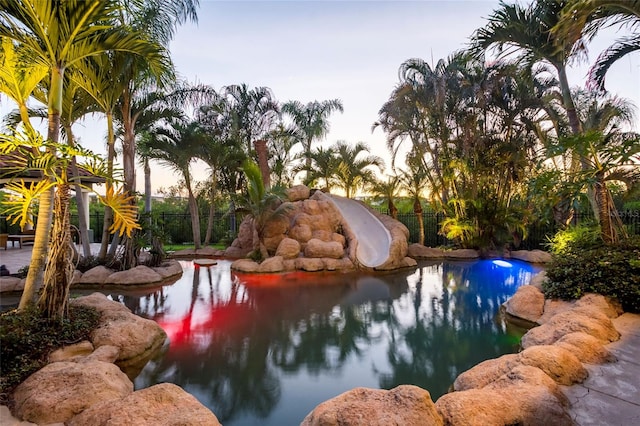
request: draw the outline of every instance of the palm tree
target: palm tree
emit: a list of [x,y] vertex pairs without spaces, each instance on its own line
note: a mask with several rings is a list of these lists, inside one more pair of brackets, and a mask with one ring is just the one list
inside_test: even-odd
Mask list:
[[[49,125],[47,138],[55,144],[59,141],[60,117],[62,106],[64,74],[66,69],[90,56],[100,55],[108,51],[124,51],[145,56],[153,67],[159,48],[136,32],[117,26],[104,25],[105,22],[116,22],[119,5],[114,1],[106,0],[54,2],[1,0],[0,5],[0,36],[11,38],[32,55],[33,61],[48,66],[51,80],[48,102]],[[19,308],[23,309],[30,304],[38,286],[43,280],[45,258],[51,266],[52,281],[46,282],[41,306],[50,317],[60,318],[65,314],[70,277],[66,267],[68,260],[66,249],[69,239],[68,221],[63,219],[65,212],[61,211],[57,218],[51,255],[47,256],[52,216],[53,185],[50,191],[44,192],[40,201],[38,224],[30,267]],[[59,198],[58,207],[63,210],[68,199],[68,186],[63,184],[56,193]]]
[[206,144],[208,137],[198,122],[192,122],[185,124],[178,122],[172,122],[170,128],[158,128],[151,132],[147,145],[150,157],[182,174],[188,194],[188,201],[194,244],[196,249],[201,248],[201,242],[199,212],[196,198],[194,194],[190,166],[197,158],[202,149]]
[[273,129],[279,116],[279,107],[271,90],[267,87],[258,87],[251,89],[245,83],[237,85],[232,85],[224,87],[221,94],[227,99],[228,107],[228,111],[231,127],[231,133],[238,141],[242,145],[246,146],[246,152],[248,156],[253,156],[253,149],[252,145],[255,140],[262,139]]
[[[625,25],[631,28],[640,26],[640,1],[636,0],[569,0],[562,11],[561,18],[557,25],[553,28],[553,32],[563,38],[574,37],[584,34],[590,39],[595,36],[599,29],[611,25]],[[598,89],[603,90],[607,71],[615,62],[624,56],[640,49],[640,35],[636,33],[619,39],[615,43],[600,54],[596,62],[589,72],[589,80],[595,83]]]
[[[488,25],[477,30],[473,37],[473,48],[478,52],[483,52],[494,45],[502,55],[520,52],[520,60],[532,66],[535,62],[544,61],[552,65],[556,70],[564,107],[566,112],[571,130],[574,136],[581,135],[583,130],[578,116],[567,77],[566,71],[568,62],[582,50],[584,45],[583,34],[568,33],[561,37],[551,30],[559,24],[562,10],[567,5],[567,1],[546,0],[537,0],[526,8],[517,4],[509,5],[501,2],[501,7],[490,16]],[[611,198],[606,185],[599,181],[595,181],[591,188],[594,210],[601,226],[603,240],[607,243],[617,243],[619,230],[613,223],[617,213],[613,205],[601,205],[597,204]],[[581,167],[586,170],[589,166],[586,157],[580,157]]]
[[269,166],[275,187],[288,187],[293,184],[294,170],[292,166],[296,158],[293,153],[294,147],[301,142],[302,137],[295,129],[286,127],[283,123],[279,123],[273,131],[268,135],[269,147]]
[[305,158],[305,166],[307,171],[306,182],[310,176],[308,171],[311,167],[311,146],[314,141],[324,138],[329,131],[329,116],[335,111],[343,112],[343,107],[342,102],[338,99],[310,102],[305,105],[298,101],[290,101],[285,103],[282,107],[283,112],[291,117],[294,125],[301,134],[304,135],[303,144],[303,155]]
[[294,172],[306,171],[306,178],[303,184],[313,186],[318,185],[322,182],[327,192],[331,192],[331,189],[335,182],[335,177],[338,172],[338,168],[340,161],[334,148],[334,147],[325,148],[320,147],[310,153],[310,157],[312,161],[310,169],[303,164],[300,166],[295,168]]
[[418,243],[424,245],[425,240],[424,221],[422,203],[422,198],[427,179],[427,174],[419,160],[414,157],[408,156],[407,163],[410,169],[401,171],[399,178],[402,189],[404,189],[413,201],[413,211],[416,217],[418,224],[419,234]]
[[[373,155],[365,155],[369,153],[368,147],[364,142],[359,142],[353,146],[349,145],[344,141],[339,141],[332,147],[338,160],[336,171],[333,177],[336,186],[344,190],[347,198],[351,198],[358,190],[364,189],[376,181],[375,173],[372,167],[376,167],[380,172],[384,167],[384,162],[381,157]],[[364,158],[361,154],[365,154]]]
[[396,175],[387,176],[387,180],[378,180],[372,185],[371,189],[376,196],[386,200],[388,213],[392,218],[397,219],[398,211],[394,201],[396,197],[397,199],[400,183],[400,178]]

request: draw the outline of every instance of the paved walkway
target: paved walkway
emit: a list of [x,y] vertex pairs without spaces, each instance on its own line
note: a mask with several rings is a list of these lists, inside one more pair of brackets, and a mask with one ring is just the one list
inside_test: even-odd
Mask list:
[[[640,314],[626,313],[612,321],[621,335],[621,339],[606,346],[617,358],[617,362],[599,365],[586,365],[590,376],[584,383],[568,387],[562,387],[571,404],[569,411],[577,426],[617,426],[640,425]],[[13,273],[30,262],[31,246],[21,248],[9,248],[6,252],[0,249],[0,264],[4,264]],[[5,407],[0,407],[0,424],[5,425],[21,424],[10,417]],[[92,244],[92,252],[98,252],[100,245]]]
[[606,346],[615,355],[618,361],[612,363],[597,365],[586,365],[589,372],[589,377],[584,383],[563,389],[571,404],[569,413],[577,426],[619,426],[640,425],[640,314],[626,313],[612,321],[621,335],[621,339]]

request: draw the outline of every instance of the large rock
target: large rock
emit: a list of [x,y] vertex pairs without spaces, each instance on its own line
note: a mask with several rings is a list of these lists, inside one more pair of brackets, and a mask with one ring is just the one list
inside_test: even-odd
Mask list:
[[20,278],[8,276],[0,277],[0,292],[9,292],[18,291],[21,280]]
[[575,305],[575,301],[567,301],[556,299],[546,299],[543,310],[543,314],[536,322],[541,325],[546,323],[554,316],[560,313],[568,311],[572,309]]
[[452,392],[444,395],[437,400],[436,406],[443,419],[445,425],[479,426],[488,425],[573,425],[564,408],[566,401],[556,383],[538,368],[521,365],[514,368],[495,381],[480,389],[474,389]]
[[232,263],[230,267],[231,269],[239,272],[250,273],[258,272],[260,265],[256,262],[249,259],[238,259]]
[[445,255],[443,250],[437,248],[427,247],[417,243],[415,243],[408,246],[408,256],[415,259],[444,259]]
[[530,285],[526,285],[519,287],[515,294],[509,299],[504,304],[506,312],[511,315],[531,322],[536,322],[543,314],[545,300],[544,295],[538,288]]
[[408,385],[402,385],[390,390],[384,390],[361,388],[355,388],[317,406],[302,422],[300,426],[358,426],[362,425],[373,426],[386,426],[390,425],[417,426],[442,425],[442,419],[438,414],[432,401],[429,392],[416,386]]
[[159,267],[153,268],[154,271],[162,277],[162,279],[165,279],[178,276],[182,274],[182,268],[179,262],[171,260]]
[[559,346],[540,345],[527,348],[518,355],[518,361],[525,365],[536,367],[542,370],[550,377],[559,384],[564,385],[570,385],[583,382],[588,377],[588,373],[578,358],[568,350]]
[[461,391],[473,389],[479,389],[484,387],[506,374],[519,364],[518,358],[518,354],[507,354],[498,358],[486,360],[476,365],[458,376],[454,382],[453,387],[454,391]]
[[285,259],[294,259],[298,257],[300,253],[300,244],[297,240],[290,238],[284,238],[280,243],[277,248],[276,252],[276,256],[281,256]]
[[511,251],[510,254],[511,258],[521,260],[529,263],[540,264],[545,264],[551,262],[552,258],[551,254],[547,252],[540,250],[530,250],[532,251],[524,250],[519,250],[515,251]]
[[344,247],[337,242],[333,241],[326,242],[321,240],[312,238],[307,243],[304,252],[305,257],[312,258],[328,258],[341,259],[344,254]]
[[309,198],[310,194],[310,190],[307,186],[303,185],[296,185],[286,190],[286,194],[289,201],[293,202],[296,201],[305,200]]
[[130,377],[135,377],[153,354],[161,347],[166,338],[166,332],[154,321],[145,319],[131,313],[129,309],[122,304],[108,300],[103,293],[92,293],[94,294],[74,299],[71,303],[79,305],[92,307],[100,312],[101,318],[98,327],[92,332],[91,337],[92,344],[96,347],[107,345],[118,347],[120,351],[116,364]]
[[71,419],[68,426],[82,426],[86,425],[101,426],[120,426],[139,425],[168,426],[172,425],[195,426],[216,426],[220,424],[216,416],[193,397],[174,384],[164,383],[131,393],[122,399],[105,401],[92,406]]
[[355,266],[349,257],[345,257],[341,259],[337,259],[327,258],[323,259],[326,271],[351,271],[355,269]]
[[325,266],[323,259],[317,258],[301,258],[303,257],[295,259],[295,263],[296,269],[305,271],[310,272],[315,272],[324,270]]
[[259,266],[258,273],[272,273],[281,272],[284,270],[283,257],[281,256],[277,256],[266,259]]
[[610,318],[596,308],[584,307],[577,308],[575,307],[567,311],[554,315],[549,321],[542,325],[531,329],[522,337],[521,344],[523,348],[539,345],[551,345],[565,335],[574,332],[584,332],[606,342],[610,342],[618,340],[620,335],[611,322]]
[[587,293],[575,302],[575,308],[581,308],[585,307],[597,309],[608,317],[612,319],[616,318],[624,312],[621,305],[617,300],[610,297],[592,293]]
[[125,374],[114,364],[96,361],[83,363],[69,362],[56,362],[47,365],[27,378],[24,382],[17,387],[14,393],[15,409],[17,416],[25,420],[39,424],[45,424],[67,422],[77,414],[93,405],[101,402],[120,399],[133,392],[133,384]]
[[295,239],[301,243],[305,243],[311,239],[312,239],[312,230],[310,225],[306,224],[297,224],[293,226],[289,232],[289,237]]
[[85,272],[82,276],[78,281],[79,284],[104,284],[108,277],[114,273],[114,271],[102,265],[99,265]]
[[602,341],[588,334],[581,332],[577,332],[573,333],[570,333],[562,337],[553,344],[568,350],[573,354],[583,363],[598,364],[608,362],[612,362],[616,360],[615,356],[606,349]]
[[68,345],[56,350],[49,355],[48,360],[50,363],[53,362],[72,361],[82,357],[85,357],[93,352],[94,350],[93,344],[89,341],[84,341],[74,344]]
[[444,251],[444,255],[446,259],[459,260],[472,259],[476,259],[480,257],[478,251],[471,249],[455,249],[457,250]]
[[133,285],[142,285],[162,282],[163,278],[162,276],[152,269],[142,264],[131,269],[117,272],[110,275],[104,282],[106,284]]

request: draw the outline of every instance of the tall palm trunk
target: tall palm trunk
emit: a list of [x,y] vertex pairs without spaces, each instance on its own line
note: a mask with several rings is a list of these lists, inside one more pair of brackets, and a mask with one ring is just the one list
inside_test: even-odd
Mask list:
[[55,218],[50,246],[50,254],[45,272],[45,285],[38,303],[40,309],[46,317],[61,320],[67,312],[71,277],[74,269],[71,260],[70,216],[69,211],[70,187],[66,183],[57,186],[54,208]]
[[195,197],[191,188],[191,182],[188,176],[189,175],[185,175],[185,182],[187,187],[188,193],[188,202],[191,219],[192,227],[192,232],[194,243],[195,249],[201,249],[201,238],[200,227],[199,212],[196,198]]
[[[124,189],[126,194],[133,197],[131,203],[135,206],[135,135],[133,127],[134,125],[131,113],[131,96],[128,90],[125,90],[124,101],[122,107],[122,114],[124,127],[123,144],[122,143],[123,151],[122,155],[124,174]],[[123,269],[130,269],[138,265],[138,259],[139,251],[134,242],[136,231],[133,230],[131,237],[123,236],[124,252],[122,260],[122,265]]]
[[422,206],[419,199],[415,197],[413,207],[414,213],[416,216],[419,228],[419,239],[418,243],[424,246],[425,238],[424,224],[423,211]]
[[[604,242],[608,244],[618,243],[620,235],[625,235],[626,233],[622,224],[618,217],[617,211],[613,202],[609,202],[611,195],[606,185],[603,174],[599,172],[594,183],[588,189],[588,197],[595,215],[598,219],[601,229],[601,236]],[[566,69],[563,67],[557,67],[559,76],[559,81],[562,93],[564,105],[567,112],[570,125],[573,135],[582,135],[582,127],[579,120],[571,94],[566,74]],[[583,171],[590,169],[588,158],[581,156],[579,160]]]
[[[115,157],[115,138],[113,130],[113,114],[111,110],[106,113],[107,121],[107,130],[108,134],[107,143],[108,147],[107,160],[107,171],[109,178],[113,178],[113,165]],[[110,236],[109,229],[113,222],[113,213],[110,207],[105,206],[101,245],[98,257],[101,259],[106,259]],[[108,193],[112,190],[112,184],[110,179],[108,179],[105,185]]]
[[[88,225],[85,213],[86,208],[82,194],[82,189],[79,180],[80,178],[75,155],[71,160],[71,167],[72,177],[75,181],[75,186],[74,184],[76,202],[78,213],[80,239],[83,249],[83,256],[87,257],[91,256],[90,242],[88,236]],[[75,141],[70,124],[65,127],[69,146],[75,146]]]
[[212,237],[213,231],[213,224],[215,217],[215,203],[216,181],[214,176],[212,182],[210,193],[210,201],[209,212],[207,221],[207,225],[204,243],[204,246],[207,246],[211,244]]

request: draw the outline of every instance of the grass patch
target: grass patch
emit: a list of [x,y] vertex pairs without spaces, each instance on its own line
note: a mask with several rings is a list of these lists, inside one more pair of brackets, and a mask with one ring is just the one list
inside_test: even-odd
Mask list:
[[70,306],[68,317],[59,322],[53,321],[43,317],[39,311],[33,308],[20,312],[13,310],[0,315],[0,404],[7,404],[9,396],[13,389],[33,373],[46,365],[48,355],[53,351],[63,346],[80,342],[89,338],[91,331],[95,329],[99,323],[100,315],[95,309],[81,306]]
[[[194,249],[196,245],[192,244],[166,244],[162,247],[164,247],[165,251],[169,252],[170,251],[177,251],[187,249]],[[223,250],[227,247],[223,244],[211,244],[207,246],[203,246],[200,248],[210,247],[219,250]]]

